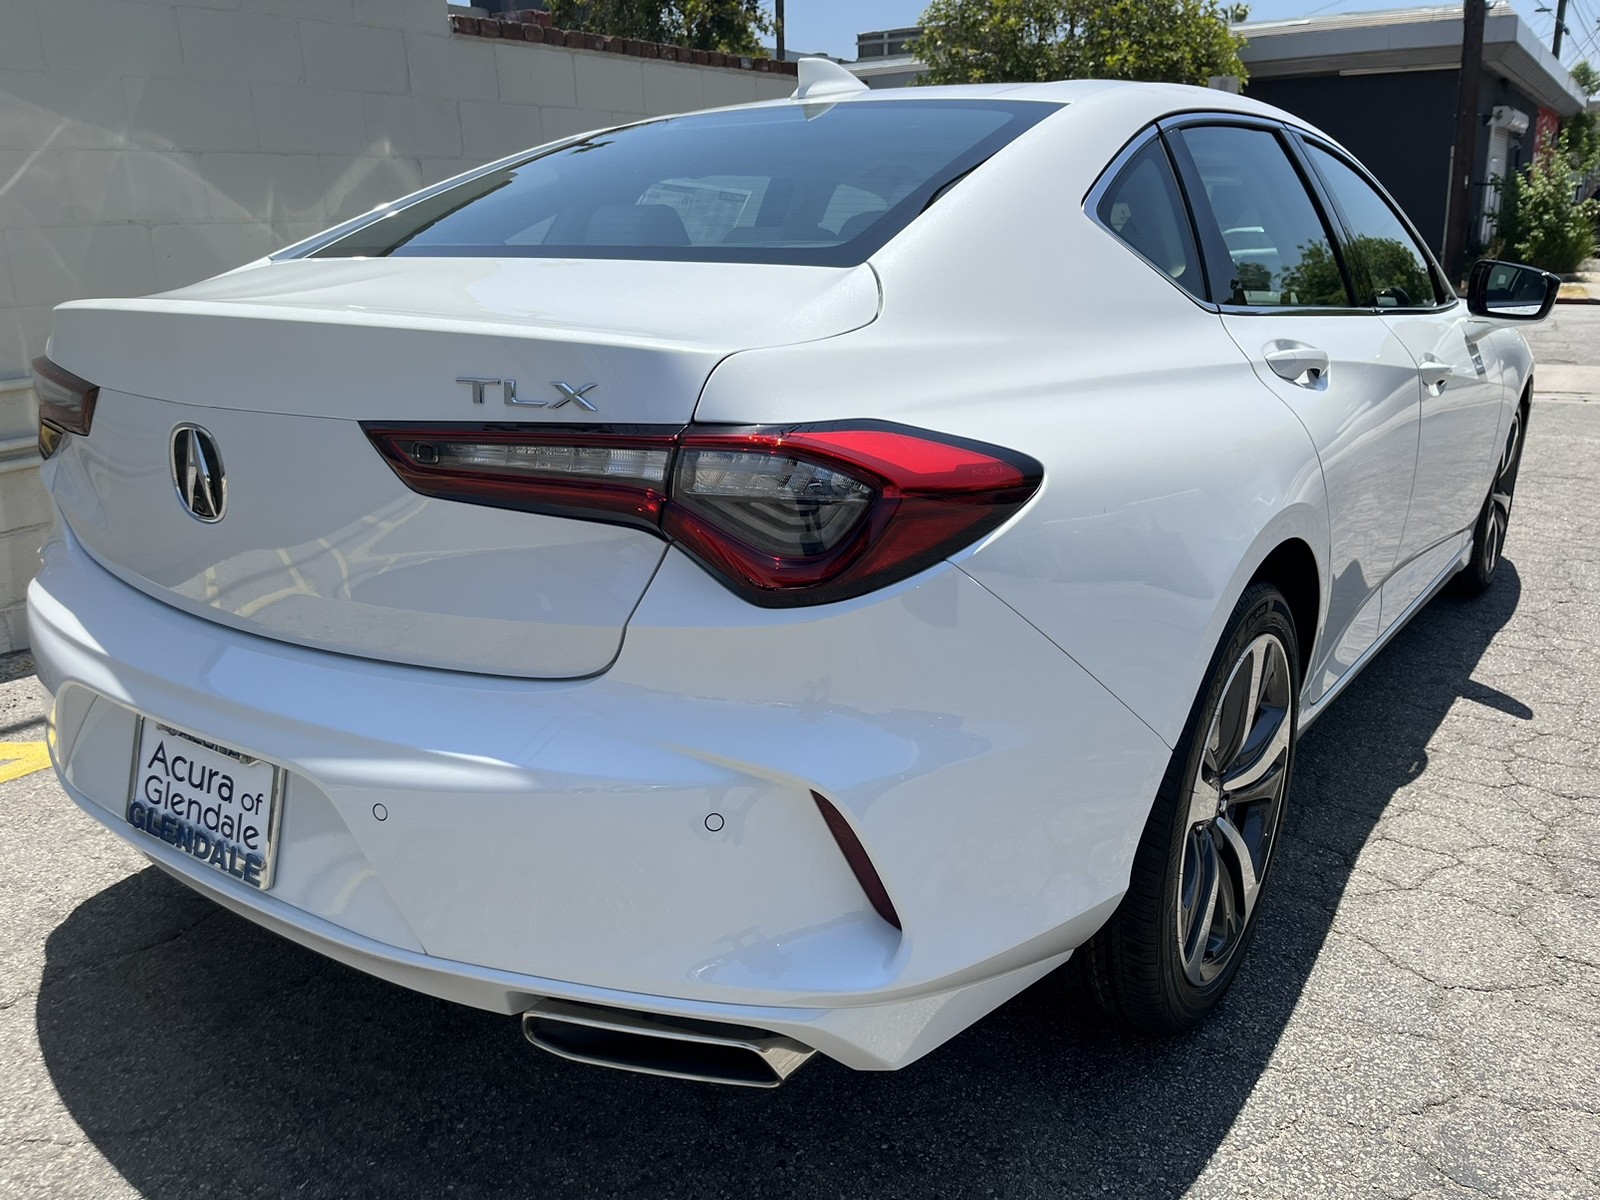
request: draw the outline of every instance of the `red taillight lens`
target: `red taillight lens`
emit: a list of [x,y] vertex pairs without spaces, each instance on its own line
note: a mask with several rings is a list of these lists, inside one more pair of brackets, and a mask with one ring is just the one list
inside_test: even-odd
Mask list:
[[721,432],[690,430],[683,435],[662,528],[691,554],[765,605],[815,604],[861,594],[924,569],[1001,524],[1033,494],[1043,473],[1035,461],[1002,449],[896,428],[863,425]]
[[642,525],[659,530],[741,595],[763,606],[810,605],[854,597],[915,573],[969,544],[1009,518],[1037,489],[1043,470],[1032,458],[995,447],[883,424],[848,423],[778,429],[644,428],[597,430],[555,427],[367,425],[365,430],[408,486],[423,494],[565,516]]
[[38,402],[40,427],[39,447],[42,458],[48,458],[58,449],[63,433],[86,435],[90,432],[99,388],[43,357],[33,360],[34,389]]

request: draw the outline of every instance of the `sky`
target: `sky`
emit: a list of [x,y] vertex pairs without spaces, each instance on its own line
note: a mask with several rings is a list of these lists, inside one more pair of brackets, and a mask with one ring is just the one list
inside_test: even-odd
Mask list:
[[[787,46],[796,51],[820,51],[849,60],[855,58],[855,35],[859,32],[916,25],[926,5],[926,0],[785,0]],[[1398,0],[1251,0],[1251,19],[1272,20],[1324,13],[1337,13],[1414,6]],[[1600,65],[1600,0],[1568,0],[1567,26],[1569,31],[1561,58],[1568,66],[1584,56]],[[1542,6],[1555,7],[1555,0],[1513,0],[1517,11],[1544,43],[1549,45],[1554,25],[1553,13],[1535,11]]]

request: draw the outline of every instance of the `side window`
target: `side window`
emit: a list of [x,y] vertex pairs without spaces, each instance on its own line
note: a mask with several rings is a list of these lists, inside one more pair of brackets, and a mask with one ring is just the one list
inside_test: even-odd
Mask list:
[[1097,219],[1157,269],[1197,297],[1204,299],[1204,285],[1190,226],[1167,156],[1159,141],[1153,139],[1131,158],[1106,190],[1096,210]]
[[1352,304],[1340,265],[1324,225],[1302,179],[1277,136],[1266,130],[1236,126],[1199,126],[1181,130],[1183,144],[1192,159],[1230,262],[1212,265],[1214,296],[1227,303],[1257,307],[1299,306],[1348,307]]
[[1361,305],[1387,308],[1430,307],[1442,302],[1426,256],[1389,204],[1357,172],[1334,155],[1313,144],[1306,145],[1309,155],[1351,228],[1348,251]]

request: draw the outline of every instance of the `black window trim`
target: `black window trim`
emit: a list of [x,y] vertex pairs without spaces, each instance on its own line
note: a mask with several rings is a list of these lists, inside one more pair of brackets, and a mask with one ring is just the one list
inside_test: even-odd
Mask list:
[[[1205,264],[1205,256],[1195,218],[1182,177],[1166,139],[1161,137],[1160,122],[1152,122],[1135,133],[1103,169],[1083,198],[1082,208],[1091,223],[1105,232],[1123,249],[1148,266],[1156,275],[1198,307],[1210,313],[1218,313],[1219,305],[1211,298],[1210,273]],[[1179,200],[1199,262],[1204,296],[1197,295],[1140,252],[1100,218],[1099,211],[1102,200],[1132,160],[1153,141],[1159,142],[1177,185]]]
[[1339,161],[1370,186],[1399,222],[1421,254],[1435,288],[1435,295],[1445,297],[1430,305],[1386,306],[1371,306],[1369,310],[1380,314],[1399,313],[1441,313],[1461,303],[1443,270],[1408,216],[1376,178],[1351,156],[1330,140],[1296,128],[1285,126],[1295,155],[1316,182],[1330,213],[1334,215],[1342,238],[1346,243],[1354,241],[1355,231],[1337,198],[1306,149],[1313,146]]
[[1231,272],[1233,259],[1222,242],[1220,227],[1208,204],[1196,164],[1182,141],[1181,132],[1186,128],[1232,126],[1272,133],[1304,187],[1339,266],[1346,289],[1348,304],[1344,306],[1215,304],[1217,311],[1229,315],[1270,315],[1369,316],[1380,311],[1393,312],[1406,310],[1368,308],[1357,304],[1355,282],[1345,249],[1342,219],[1336,218],[1325,202],[1321,178],[1310,174],[1292,137],[1296,131],[1283,122],[1239,113],[1212,111],[1197,111],[1166,117],[1157,122],[1178,170],[1180,184],[1193,208],[1192,219],[1202,232],[1201,251],[1214,295],[1216,268]]

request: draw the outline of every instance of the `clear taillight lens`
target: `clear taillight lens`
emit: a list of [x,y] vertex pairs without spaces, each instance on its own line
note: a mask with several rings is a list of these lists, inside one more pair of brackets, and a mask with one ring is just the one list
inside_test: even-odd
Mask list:
[[59,447],[63,434],[87,435],[90,431],[99,391],[98,387],[68,371],[43,356],[33,360],[34,387],[39,409],[39,450],[42,458],[50,458]]
[[407,485],[425,495],[540,513],[658,527],[678,427],[640,427],[599,431],[551,426],[513,429],[484,427],[367,424],[363,428]]
[[779,429],[643,428],[597,430],[555,427],[367,425],[365,430],[408,486],[423,494],[530,511],[645,526],[669,538],[740,595],[764,606],[810,605],[857,596],[922,570],[996,528],[1036,491],[1043,471],[1033,459],[1000,448],[884,424],[844,423]]
[[672,493],[675,502],[687,510],[699,513],[753,547],[778,557],[808,557],[827,553],[841,543],[857,526],[878,495],[873,485],[835,468],[783,453],[689,447],[679,452]]

